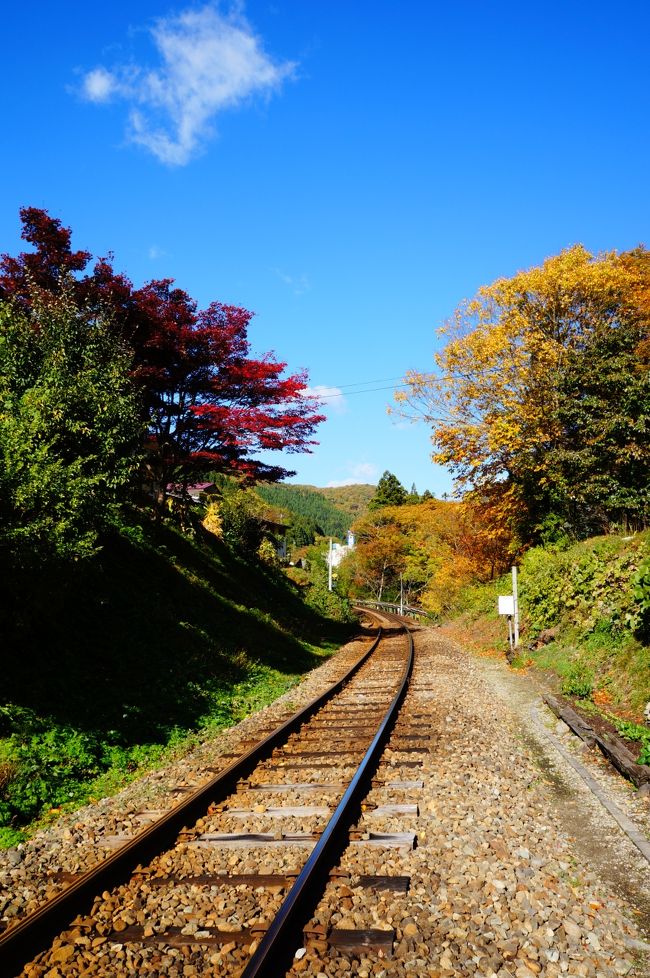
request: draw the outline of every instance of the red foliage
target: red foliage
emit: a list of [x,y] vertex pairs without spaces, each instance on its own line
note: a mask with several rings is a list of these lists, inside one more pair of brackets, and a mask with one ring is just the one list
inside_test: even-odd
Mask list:
[[198,469],[237,472],[250,481],[260,478],[277,479],[291,473],[281,467],[268,465],[253,456],[264,450],[309,451],[316,428],[324,419],[315,400],[305,396],[307,378],[304,372],[282,377],[286,366],[269,353],[258,359],[251,358],[247,330],[252,314],[245,309],[213,302],[204,310],[198,310],[196,302],[170,279],[154,280],[137,289],[112,267],[112,256],[97,259],[89,271],[90,252],[71,250],[71,230],[38,208],[22,208],[20,214],[23,225],[22,237],[34,246],[34,251],[0,257],[0,298],[10,298],[29,308],[36,294],[56,292],[66,285],[79,304],[96,315],[106,312],[134,352],[134,375],[142,386],[150,433],[149,455],[159,488],[188,477]]

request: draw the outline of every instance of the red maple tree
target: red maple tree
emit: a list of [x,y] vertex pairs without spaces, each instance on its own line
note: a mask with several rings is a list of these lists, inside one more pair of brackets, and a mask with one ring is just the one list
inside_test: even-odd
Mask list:
[[252,314],[243,308],[213,302],[204,310],[170,279],[153,280],[136,290],[128,278],[113,269],[112,256],[97,259],[91,267],[91,252],[71,250],[71,230],[40,208],[21,208],[22,236],[34,250],[0,257],[0,299],[9,299],[33,310],[35,298],[67,289],[91,315],[107,315],[133,351],[133,376],[141,387],[149,434],[147,450],[152,485],[159,500],[164,497],[169,482],[186,482],[201,471],[220,471],[238,474],[250,481],[261,479],[277,480],[293,473],[283,467],[264,463],[255,456],[263,450],[309,451],[317,427],[324,419],[314,398],[307,396],[307,376],[305,371],[283,376],[286,366],[269,353],[259,358],[252,358],[247,333]]

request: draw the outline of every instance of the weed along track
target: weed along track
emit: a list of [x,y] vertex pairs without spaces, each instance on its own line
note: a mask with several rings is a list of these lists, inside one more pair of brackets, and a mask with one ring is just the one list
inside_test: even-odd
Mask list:
[[122,975],[211,975],[276,976],[294,967],[301,971],[316,957],[356,954],[359,948],[371,947],[380,957],[392,953],[396,934],[356,915],[352,926],[332,925],[332,900],[349,904],[348,893],[361,892],[372,902],[386,892],[408,900],[408,874],[399,871],[403,854],[413,848],[417,834],[418,768],[428,747],[427,716],[408,687],[415,660],[412,634],[396,617],[373,614],[385,626],[344,677],[240,756],[222,759],[223,768],[201,787],[184,786],[184,799],[163,816],[142,812],[154,821],[89,872],[68,880],[67,888],[0,936],[0,974],[38,977]]

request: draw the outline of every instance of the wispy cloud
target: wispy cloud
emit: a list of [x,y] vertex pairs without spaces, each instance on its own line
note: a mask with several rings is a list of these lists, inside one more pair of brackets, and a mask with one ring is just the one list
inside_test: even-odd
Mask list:
[[322,385],[307,386],[303,391],[303,395],[307,397],[314,397],[318,399],[322,399],[322,406],[324,410],[330,409],[339,414],[346,413],[348,409],[343,392],[337,387]]
[[166,252],[156,244],[154,244],[149,247],[148,252],[148,256],[150,260],[154,261],[166,255]]
[[128,137],[152,153],[161,161],[170,165],[185,165],[202,150],[207,140],[214,135],[214,120],[220,112],[237,106],[255,94],[269,95],[278,90],[284,80],[292,76],[296,66],[293,62],[276,62],[264,51],[263,44],[237,6],[224,15],[214,3],[200,8],[187,10],[177,15],[159,19],[149,30],[159,62],[153,67],[133,63],[96,67],[82,77],[81,94],[86,100],[99,104],[121,98],[130,106]]
[[378,468],[374,463],[361,462],[349,466],[350,476],[339,480],[333,480],[327,483],[327,487],[333,488],[361,483],[375,483],[378,475]]
[[288,274],[276,268],[274,270],[279,279],[292,290],[295,295],[299,296],[310,290],[311,286],[309,278],[304,274],[297,276]]

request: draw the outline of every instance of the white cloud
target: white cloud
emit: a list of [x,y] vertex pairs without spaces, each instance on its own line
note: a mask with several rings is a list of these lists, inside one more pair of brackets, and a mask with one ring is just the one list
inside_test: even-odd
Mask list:
[[322,385],[315,385],[304,388],[303,395],[307,397],[314,397],[322,400],[322,406],[324,410],[332,409],[336,413],[342,414],[347,412],[348,408],[342,391],[337,387]]
[[376,483],[378,474],[378,467],[374,464],[365,462],[362,462],[351,465],[350,469],[351,475],[341,480],[333,480],[327,483],[327,487],[333,488],[361,483]]
[[303,274],[297,276],[293,276],[283,272],[279,269],[275,269],[276,274],[284,284],[291,288],[294,294],[298,296],[310,290],[311,284],[307,275]]
[[81,94],[89,101],[102,103],[119,97],[130,105],[129,119],[131,140],[147,149],[163,162],[172,165],[183,165],[200,152],[205,142],[214,134],[213,120],[223,110],[237,106],[254,94],[269,94],[279,88],[282,82],[293,74],[296,65],[291,62],[274,62],[265,52],[261,41],[237,8],[223,15],[215,4],[159,19],[149,31],[158,54],[159,64],[151,68],[136,64],[114,66],[110,69],[100,66],[87,73],[82,80]]
[[166,255],[166,252],[161,248],[155,244],[154,244],[149,247],[148,254],[149,259],[154,261]]
[[371,482],[377,478],[379,469],[376,464],[364,462],[356,463],[352,468],[352,473],[357,481],[362,481]]
[[82,85],[82,93],[87,100],[99,103],[104,102],[109,100],[116,87],[116,83],[111,73],[102,67],[99,67],[85,74]]

